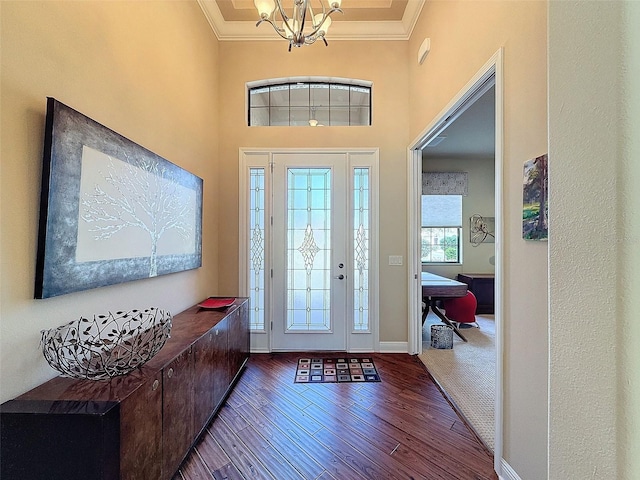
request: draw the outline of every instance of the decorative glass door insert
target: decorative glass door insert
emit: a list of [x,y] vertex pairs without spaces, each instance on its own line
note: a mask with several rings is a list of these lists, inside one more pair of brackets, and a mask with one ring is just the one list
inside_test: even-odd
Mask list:
[[249,294],[251,311],[250,316],[250,327],[252,331],[265,331],[265,249],[266,240],[265,209],[266,193],[265,182],[265,168],[250,168],[249,173],[250,186],[249,197],[249,228],[250,234],[249,249],[250,253]]
[[289,168],[288,172],[287,187],[287,311],[286,332],[315,331],[330,332],[332,327],[330,311],[331,303],[330,287],[331,279],[331,182],[332,171],[328,168]]
[[276,350],[286,350],[297,349],[346,350],[346,316],[347,262],[346,255],[348,214],[347,205],[347,167],[344,154],[274,154],[274,201],[273,236],[274,267],[273,272],[274,304],[272,347]]
[[353,332],[370,332],[369,313],[369,282],[370,248],[370,168],[353,168],[353,175],[353,250],[352,254],[354,258],[353,277]]

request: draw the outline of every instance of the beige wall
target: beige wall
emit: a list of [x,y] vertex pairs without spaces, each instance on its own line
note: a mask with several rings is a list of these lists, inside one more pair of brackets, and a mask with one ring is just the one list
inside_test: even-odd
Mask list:
[[423,162],[423,172],[468,172],[468,195],[463,197],[462,204],[462,236],[461,241],[463,263],[459,265],[435,265],[423,266],[423,270],[439,275],[454,279],[458,273],[494,273],[495,243],[483,243],[473,247],[470,241],[470,217],[477,214],[487,217],[495,216],[495,162],[493,158],[487,159],[441,159],[425,158]]
[[638,308],[640,304],[638,272],[640,233],[637,218],[640,144],[637,133],[640,126],[640,40],[637,27],[640,20],[640,5],[636,2],[553,2],[549,3],[549,128],[550,160],[551,198],[557,198],[550,213],[550,228],[554,235],[550,244],[550,405],[549,478],[601,478],[640,479],[640,369]]
[[[79,317],[116,309],[155,306],[167,308],[176,313],[193,304],[216,290],[218,274],[217,255],[217,136],[217,41],[196,2],[68,2],[64,1],[22,2],[1,1],[1,107],[1,219],[0,376],[0,400],[7,400],[54,376],[38,348],[40,330],[62,324]],[[197,270],[40,300],[33,300],[45,108],[47,96],[52,96],[204,179],[203,267]]]
[[[415,139],[501,46],[504,50],[504,179],[503,183],[504,261],[503,323],[504,359],[503,457],[522,479],[541,479],[547,476],[547,378],[548,364],[547,259],[548,245],[544,242],[525,242],[521,235],[523,162],[547,152],[546,65],[546,3],[518,1],[430,1],[425,4],[410,41],[411,140]],[[422,66],[417,64],[417,50],[424,37],[431,38],[431,51]]]
[[[406,150],[408,143],[408,101],[407,42],[349,42],[331,41],[329,47],[319,44],[288,52],[285,41],[270,42],[222,42],[220,46],[221,78],[220,98],[221,108],[220,149],[221,171],[221,221],[225,232],[220,238],[221,293],[234,295],[238,292],[238,179],[239,147],[269,148],[379,147],[380,151],[380,340],[387,342],[407,342],[407,284],[405,267],[389,267],[388,255],[401,255],[406,258]],[[299,127],[248,127],[246,121],[245,82],[273,78],[313,75],[361,79],[373,82],[372,127],[325,127],[321,128]]]
[[618,440],[619,450],[619,478],[631,479],[640,478],[640,388],[640,349],[637,342],[640,337],[640,323],[637,318],[640,307],[640,247],[640,224],[637,220],[640,209],[640,197],[637,192],[640,181],[640,136],[636,135],[640,127],[640,31],[637,27],[640,23],[640,2],[625,2],[622,16],[622,46],[621,50],[627,70],[622,77],[622,94],[618,99],[623,122],[621,133],[624,143],[621,147],[621,161],[617,179],[621,184],[621,193],[618,198],[619,224],[622,230],[622,247],[618,255],[618,264],[621,269],[619,279],[618,288],[625,293],[620,304],[622,322],[617,333],[622,349],[617,358],[622,370],[618,376],[620,412],[617,418],[619,430]]

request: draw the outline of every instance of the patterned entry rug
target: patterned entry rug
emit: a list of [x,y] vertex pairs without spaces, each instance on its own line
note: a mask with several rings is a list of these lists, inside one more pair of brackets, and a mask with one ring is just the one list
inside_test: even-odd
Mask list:
[[371,358],[300,358],[298,361],[295,378],[295,383],[314,383],[359,382],[380,382],[381,380],[373,361]]

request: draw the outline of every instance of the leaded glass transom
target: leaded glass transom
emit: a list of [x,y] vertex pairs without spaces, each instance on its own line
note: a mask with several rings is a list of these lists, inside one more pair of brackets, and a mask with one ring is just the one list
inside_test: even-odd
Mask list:
[[248,88],[248,126],[371,126],[371,82],[347,80],[348,83],[338,83],[319,79],[317,81],[301,79],[284,83],[262,83],[257,86]]

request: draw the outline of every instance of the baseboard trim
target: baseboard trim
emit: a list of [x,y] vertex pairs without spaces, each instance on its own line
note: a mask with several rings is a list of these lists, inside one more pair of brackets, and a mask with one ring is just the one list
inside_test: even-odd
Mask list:
[[[380,342],[380,353],[408,353],[408,342]],[[250,353],[257,354],[265,354],[272,353],[266,348],[251,348]],[[353,349],[348,353],[371,353],[371,349]]]
[[266,348],[251,348],[250,353],[255,354],[265,354],[272,353]]
[[408,342],[380,342],[380,353],[408,353]]
[[519,476],[511,466],[503,459],[501,459],[501,471],[498,477],[502,480],[522,480]]
[[372,353],[374,351],[370,348],[358,348],[354,349],[350,349],[348,352],[348,353],[355,354],[366,354],[368,355]]

